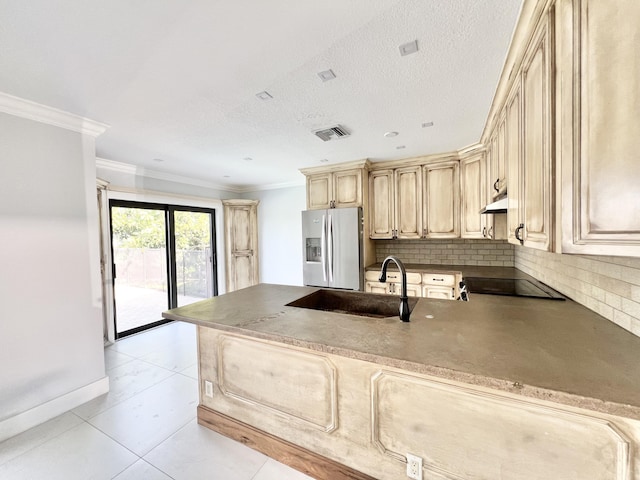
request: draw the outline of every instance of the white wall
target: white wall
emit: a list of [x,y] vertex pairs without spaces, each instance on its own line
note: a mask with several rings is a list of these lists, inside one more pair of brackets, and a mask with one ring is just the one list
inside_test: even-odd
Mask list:
[[258,207],[258,234],[260,265],[260,283],[269,283],[295,285],[303,285],[302,266],[302,238],[301,211],[306,209],[306,194],[305,185],[278,189],[258,191],[244,194],[244,198],[261,200]]
[[0,326],[0,440],[89,400],[109,388],[104,368],[100,279],[99,272],[94,137],[0,112],[0,240],[0,302],[2,306]]

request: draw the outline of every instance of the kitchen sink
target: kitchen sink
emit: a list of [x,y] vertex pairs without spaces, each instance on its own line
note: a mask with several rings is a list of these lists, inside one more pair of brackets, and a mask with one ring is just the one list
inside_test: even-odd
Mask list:
[[[321,289],[287,304],[286,306],[297,307],[339,313],[379,318],[399,316],[400,297],[393,295],[382,295],[360,292],[337,290]],[[419,299],[415,296],[408,299],[410,312],[412,311]]]

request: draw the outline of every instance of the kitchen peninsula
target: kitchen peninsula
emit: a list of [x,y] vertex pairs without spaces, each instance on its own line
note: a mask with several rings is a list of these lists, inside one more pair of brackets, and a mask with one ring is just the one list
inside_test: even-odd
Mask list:
[[397,317],[375,318],[286,306],[317,288],[262,284],[166,312],[163,317],[198,324],[200,393],[199,422],[258,449],[317,478],[367,478],[392,479],[405,477],[407,453],[422,458],[426,478],[449,479],[485,478],[524,479],[640,479],[640,343],[640,339],[576,303],[474,294],[470,303],[419,298],[408,323],[401,323]]

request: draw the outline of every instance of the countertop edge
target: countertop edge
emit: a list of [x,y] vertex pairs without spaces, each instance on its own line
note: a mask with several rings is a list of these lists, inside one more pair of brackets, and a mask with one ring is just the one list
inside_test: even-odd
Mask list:
[[168,312],[164,312],[162,316],[167,319],[189,323],[226,332],[293,346],[310,350],[373,363],[384,366],[435,377],[439,379],[492,389],[524,397],[597,412],[605,414],[640,420],[640,406],[628,405],[561,391],[525,384],[515,383],[505,380],[479,374],[475,374],[438,366],[417,363],[340,347],[335,347],[320,343],[307,341],[278,334],[272,334],[256,331],[250,328],[251,321],[247,323],[247,329],[240,326],[233,326],[207,321],[202,321]]

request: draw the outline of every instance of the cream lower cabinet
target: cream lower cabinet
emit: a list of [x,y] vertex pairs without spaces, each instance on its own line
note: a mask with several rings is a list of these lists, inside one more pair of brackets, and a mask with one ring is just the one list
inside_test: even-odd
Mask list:
[[[407,295],[414,297],[436,298],[440,299],[455,300],[459,295],[459,283],[461,279],[461,273],[452,274],[428,273],[407,272]],[[387,282],[383,283],[378,281],[379,275],[379,271],[367,271],[365,274],[365,291],[372,293],[401,295],[401,275],[397,272],[387,272]]]
[[[369,271],[365,273],[365,291],[371,293],[401,295],[401,275],[397,272],[387,272],[387,281],[383,283],[378,281],[379,275],[379,271]],[[411,272],[407,274],[407,295],[414,297],[422,297],[422,278],[420,274]]]
[[259,201],[239,199],[241,200],[223,200],[224,214],[226,269],[226,291],[229,292],[251,286],[259,283],[259,273],[257,229],[257,208]]
[[[281,439],[381,480],[406,479],[407,453],[422,458],[423,478],[431,480],[640,480],[638,449],[640,445],[640,421],[571,407],[492,389],[452,381],[356,359],[223,332],[200,326],[198,332],[200,359],[200,407],[198,417],[206,426],[208,414],[222,414],[271,435],[269,441],[276,443]],[[352,476],[319,472],[318,478],[357,478]],[[213,395],[206,395],[205,381],[213,384]]]

